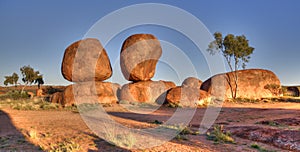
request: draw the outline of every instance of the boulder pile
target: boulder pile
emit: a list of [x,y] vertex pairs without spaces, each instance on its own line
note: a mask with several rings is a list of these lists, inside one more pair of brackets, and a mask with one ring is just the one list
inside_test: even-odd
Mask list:
[[194,77],[187,77],[183,82],[181,86],[176,87],[169,90],[166,97],[166,103],[170,104],[174,106],[191,107],[205,106],[205,105],[209,104],[209,103],[211,99],[209,94],[205,91],[200,89],[202,82],[202,81]]
[[171,88],[176,86],[173,82],[167,81],[150,81],[154,77],[157,61],[161,57],[162,51],[159,40],[154,36],[150,34],[136,34],[129,37],[124,41],[120,54],[120,64],[123,76],[128,80],[132,82],[122,86],[119,96],[119,100],[123,100],[133,102],[141,102],[152,103],[159,102],[156,100],[164,100],[165,95],[166,91]]
[[99,40],[92,38],[88,38],[83,40],[78,41],[70,45],[65,51],[62,63],[61,71],[64,78],[69,81],[76,83],[71,85],[70,85],[61,93],[57,93],[52,96],[51,102],[56,103],[60,103],[65,106],[69,106],[75,104],[75,100],[79,104],[84,102],[101,103],[117,103],[117,90],[121,87],[117,84],[103,81],[111,77],[112,73],[112,70],[109,58],[105,50]]
[[75,42],[66,48],[62,62],[61,71],[64,78],[74,84],[67,86],[63,92],[58,92],[52,95],[51,102],[60,104],[67,106],[77,103],[103,103],[107,104],[116,103],[120,101],[155,103],[161,104],[166,103],[174,105],[191,107],[208,105],[212,97],[218,99],[225,99],[233,97],[233,93],[236,89],[236,97],[239,98],[257,99],[278,96],[282,94],[280,81],[276,75],[272,72],[267,70],[257,69],[242,70],[216,75],[203,82],[197,78],[193,77],[188,77],[183,81],[181,86],[176,86],[172,81],[152,81],[151,79],[154,77],[158,61],[162,54],[162,48],[159,41],[154,35],[148,34],[135,34],[130,36],[123,42],[120,54],[120,63],[121,71],[125,79],[131,82],[121,86],[117,83],[103,82],[112,76],[112,67],[108,56],[100,41],[94,38],[89,38]]

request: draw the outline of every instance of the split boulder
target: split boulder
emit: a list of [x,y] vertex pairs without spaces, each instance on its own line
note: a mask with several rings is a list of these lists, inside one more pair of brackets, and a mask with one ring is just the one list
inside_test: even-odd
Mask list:
[[187,107],[193,107],[204,106],[210,103],[210,98],[209,94],[205,91],[195,88],[189,87],[185,87],[179,86],[174,88],[173,88],[168,91],[166,98],[167,103],[178,106]]
[[67,105],[71,105],[75,103],[77,104],[86,103],[95,103],[108,104],[117,103],[118,99],[117,98],[117,93],[120,88],[120,85],[115,83],[105,82],[84,82],[75,84],[68,86],[63,93],[64,104]]
[[[119,97],[119,101],[123,100],[131,102],[140,102],[153,103],[158,102],[160,103],[164,101],[165,99],[166,94],[167,90],[177,86],[172,82],[168,81],[138,81],[140,82],[135,82],[123,85],[120,92]],[[164,100],[162,101],[157,101],[159,100]]]

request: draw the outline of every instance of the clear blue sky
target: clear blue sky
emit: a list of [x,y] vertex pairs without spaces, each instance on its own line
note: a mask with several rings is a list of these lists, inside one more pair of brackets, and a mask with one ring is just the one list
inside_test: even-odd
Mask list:
[[[24,65],[30,65],[41,72],[44,76],[46,84],[67,85],[68,81],[64,80],[60,72],[61,63],[65,48],[73,42],[81,39],[90,28],[100,19],[109,13],[118,9],[129,5],[148,2],[169,4],[185,10],[192,14],[202,21],[212,33],[219,31],[225,34],[232,33],[238,35],[244,34],[249,40],[251,46],[255,47],[255,51],[247,68],[261,68],[273,71],[280,79],[283,85],[300,85],[300,72],[299,68],[300,64],[300,51],[298,45],[300,41],[300,1],[296,0],[254,0],[242,1],[236,0],[216,1],[212,0],[206,1],[176,1],[172,0],[166,1],[126,1],[122,0],[106,1],[102,0],[84,1],[73,1],[69,0],[63,1],[55,0],[51,1],[29,0],[25,1],[7,0],[0,0],[0,48],[1,52],[0,59],[0,85],[3,85],[4,75],[10,75],[14,72],[19,72],[19,68]],[[156,35],[159,39],[166,40],[176,43],[176,40],[167,37],[172,37],[177,34],[162,27],[150,26],[145,26],[129,29],[121,33],[112,42],[105,46],[111,59],[114,64],[120,51],[121,43],[130,33],[148,32]],[[207,65],[202,61],[203,57],[195,55],[191,52],[187,51],[187,55],[195,62],[199,78],[203,80],[207,79],[210,75],[207,71]],[[155,79],[170,79],[177,82],[176,78],[171,78],[172,73],[170,69],[162,64],[159,64],[157,73]],[[183,44],[187,44],[181,48],[190,49],[194,49],[192,45],[188,43]],[[185,37],[177,39],[178,44]],[[116,75],[118,68],[114,68]]]

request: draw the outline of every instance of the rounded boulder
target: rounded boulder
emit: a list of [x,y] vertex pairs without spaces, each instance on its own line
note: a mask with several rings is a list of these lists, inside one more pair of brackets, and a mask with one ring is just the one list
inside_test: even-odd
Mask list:
[[177,106],[188,107],[195,107],[207,105],[210,101],[210,97],[208,93],[205,91],[195,88],[189,87],[185,87],[180,86],[173,88],[168,91],[166,98],[167,103]]
[[120,60],[121,69],[123,74],[125,78],[126,79],[130,81],[145,81],[149,80],[154,76],[157,63],[162,54],[162,49],[159,40],[154,36],[150,34],[136,34],[127,38],[124,42],[122,46]]
[[112,70],[109,58],[105,50],[99,40],[92,38],[88,38],[83,40],[78,41],[70,45],[65,51],[62,63],[61,71],[64,78],[69,81],[74,82],[100,81],[103,81],[111,77],[112,73]]
[[202,81],[197,78],[193,77],[189,77],[185,79],[182,84],[183,87],[189,87],[196,88],[200,89],[202,82]]

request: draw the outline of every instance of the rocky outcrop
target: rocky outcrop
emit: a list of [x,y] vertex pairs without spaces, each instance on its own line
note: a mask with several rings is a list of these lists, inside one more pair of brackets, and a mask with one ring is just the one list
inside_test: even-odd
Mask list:
[[[281,86],[280,81],[276,75],[272,72],[267,70],[257,69],[251,69],[247,70],[240,70],[236,72],[238,77],[237,84],[238,87],[236,97],[241,98],[258,99],[266,97],[272,97],[281,95]],[[230,90],[235,90],[234,72],[228,72],[230,73],[219,74],[212,77],[207,80],[201,85],[201,89],[206,91],[210,93],[213,97],[224,99],[232,97],[232,91]]]
[[183,87],[189,87],[196,88],[200,89],[202,82],[202,81],[197,78],[193,77],[189,77],[185,79],[182,84]]
[[68,86],[63,93],[64,106],[65,105],[79,104],[86,103],[95,103],[108,104],[117,103],[118,99],[117,97],[117,93],[120,88],[120,85],[115,83],[105,82],[84,82],[75,84]]
[[[138,81],[140,82],[135,82],[123,85],[120,92],[119,97],[119,101],[124,100],[132,102],[144,102],[148,103],[163,102],[165,99],[165,95],[167,90],[176,86],[173,82],[163,81]],[[159,100],[164,100],[162,101],[157,101]]]
[[92,38],[88,38],[83,40],[78,41],[70,45],[65,51],[62,63],[61,72],[65,79],[72,82],[76,82],[97,81],[102,81],[107,79],[111,77],[112,73],[111,65],[107,54],[105,50],[101,44],[99,40]]
[[109,104],[118,102],[117,93],[120,88],[119,84],[107,82],[101,82],[111,77],[112,71],[110,61],[106,52],[99,40],[92,38],[88,38],[83,40],[78,41],[70,45],[65,51],[63,60],[62,65],[62,75],[65,77],[63,78],[76,83],[68,86],[62,93],[55,93],[52,97],[51,101],[55,103],[60,103],[64,106],[70,106],[75,104],[88,103],[94,103]]
[[155,72],[156,65],[158,61],[159,58],[161,57],[162,51],[159,40],[154,36],[150,34],[136,34],[127,38],[124,42],[122,46],[120,60],[121,69],[123,74],[125,78],[126,79],[130,81],[145,81],[149,80],[154,76]]
[[170,89],[168,92],[166,98],[167,103],[178,106],[187,107],[194,107],[203,106],[209,104],[210,100],[210,98],[209,94],[205,91],[201,90],[197,88],[189,87],[184,87],[180,86]]

